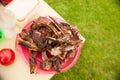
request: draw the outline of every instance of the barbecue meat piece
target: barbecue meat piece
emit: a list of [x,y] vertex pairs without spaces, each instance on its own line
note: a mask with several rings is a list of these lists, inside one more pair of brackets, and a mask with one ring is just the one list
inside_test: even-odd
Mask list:
[[[82,41],[78,30],[77,27],[73,27],[69,24],[65,22],[59,22],[52,17],[50,16],[46,17],[42,17],[40,16],[37,20],[33,21],[31,27],[30,25],[30,30],[23,29],[19,35],[20,37],[18,41],[18,44],[25,47],[29,50],[30,54],[29,62],[30,66],[30,74],[35,73],[37,68],[36,69],[37,63],[36,56],[37,54],[41,54],[42,55],[42,59],[39,66],[40,66],[40,68],[44,70],[48,70],[52,67],[53,68],[58,72],[60,72],[62,62],[67,58],[74,58],[76,54],[76,48],[80,45],[81,41]],[[52,57],[47,56],[47,53],[48,51],[51,56]],[[40,53],[41,52],[43,53]]]

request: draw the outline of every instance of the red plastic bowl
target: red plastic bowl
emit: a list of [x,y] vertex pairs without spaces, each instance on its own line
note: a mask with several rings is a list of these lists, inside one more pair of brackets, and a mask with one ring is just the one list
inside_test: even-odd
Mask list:
[[[77,61],[80,55],[80,51],[82,47],[82,42],[76,50],[76,53],[74,58],[67,59],[66,57],[65,62],[64,60],[62,64],[61,65],[61,69],[60,67],[61,72],[63,72],[71,68]],[[22,46],[18,44],[17,43],[17,39],[19,39],[20,38],[19,33],[16,37],[16,49],[20,54],[21,56],[27,64],[28,66],[29,64],[29,59],[30,55],[28,49],[23,46]],[[49,73],[54,74],[58,72],[52,67],[48,70],[44,70],[40,68],[40,62],[42,59],[42,55],[38,54],[40,55],[37,55],[36,60],[37,58],[37,69],[38,73],[44,73],[51,74]],[[35,19],[31,21],[23,28],[29,30],[30,30],[30,26],[32,25],[33,21],[36,21],[38,19]],[[66,22],[64,20],[57,18],[54,19],[57,20],[59,23],[59,21],[62,22]]]

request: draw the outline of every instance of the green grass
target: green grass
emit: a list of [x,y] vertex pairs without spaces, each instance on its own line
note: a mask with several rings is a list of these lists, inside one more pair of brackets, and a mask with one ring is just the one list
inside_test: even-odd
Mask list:
[[44,0],[55,10],[67,21],[71,24],[75,26],[78,26],[79,29],[81,34],[86,38],[86,41],[83,48],[81,52],[81,55],[77,63],[69,70],[63,73],[57,74],[50,80],[120,80],[120,0]]

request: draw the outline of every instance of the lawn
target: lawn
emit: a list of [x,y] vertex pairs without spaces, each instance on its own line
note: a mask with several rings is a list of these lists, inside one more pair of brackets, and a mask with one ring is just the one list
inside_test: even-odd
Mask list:
[[50,80],[120,80],[120,0],[45,0],[47,3],[67,21],[72,25],[77,26],[78,26],[80,32],[86,39],[86,41],[83,48],[81,52],[81,55],[77,63],[69,70],[63,73],[57,74]]

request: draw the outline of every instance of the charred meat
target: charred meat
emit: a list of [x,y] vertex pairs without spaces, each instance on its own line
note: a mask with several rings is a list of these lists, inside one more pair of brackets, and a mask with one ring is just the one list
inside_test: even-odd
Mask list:
[[[39,67],[45,70],[49,70],[52,66],[57,72],[60,72],[61,66],[62,61],[63,61],[67,58],[74,58],[74,57],[76,53],[76,48],[78,47],[82,40],[81,40],[79,32],[77,28],[72,26],[65,22],[59,22],[54,19],[55,18],[48,16],[50,17],[39,17],[38,20],[34,21],[33,22],[31,26],[29,31],[25,29],[24,28],[20,34],[19,33],[20,39],[18,41],[19,45],[26,47],[30,52],[29,65],[30,63],[30,73],[34,73],[36,69],[37,63],[36,59],[36,55],[40,52],[42,52],[42,61],[40,63]],[[49,57],[47,54],[48,52],[53,57]]]

